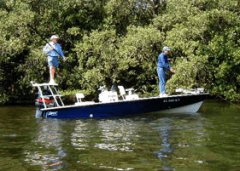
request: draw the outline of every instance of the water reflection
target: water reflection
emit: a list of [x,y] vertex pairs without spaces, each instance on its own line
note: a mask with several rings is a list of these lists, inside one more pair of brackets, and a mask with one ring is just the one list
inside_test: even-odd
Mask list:
[[32,149],[28,151],[26,149],[25,153],[26,157],[25,161],[32,165],[40,165],[45,170],[60,170],[67,166],[65,164],[62,160],[64,157],[68,155],[63,149],[62,144],[63,139],[62,138],[60,120],[53,120],[39,119],[38,122],[38,132],[36,138],[32,140],[33,146],[30,147],[34,148],[34,150]]
[[[200,115],[176,115],[156,116],[147,115],[146,117],[118,118],[116,119],[85,119],[75,120],[45,119],[38,119],[38,134],[32,142],[35,147],[34,151],[26,151],[26,161],[33,165],[41,165],[44,169],[61,170],[69,167],[70,164],[66,162],[66,157],[70,157],[68,154],[75,158],[75,163],[80,167],[94,168],[116,170],[131,170],[139,168],[139,166],[151,168],[151,170],[174,170],[175,166],[172,162],[174,160],[176,164],[179,161],[192,161],[199,164],[207,163],[192,156],[188,156],[187,148],[200,147],[206,137],[202,122]],[[125,156],[129,159],[121,161],[123,156]],[[140,159],[135,159],[137,155]],[[147,157],[149,159],[143,159]],[[121,162],[117,162],[119,159]]]
[[[183,163],[199,164],[203,165],[208,163],[205,159],[199,157],[202,151],[207,151],[204,144],[208,137],[203,122],[204,120],[200,114],[184,115],[180,115],[176,114],[172,115],[149,115],[125,118],[107,119],[87,119],[71,120],[49,119],[38,119],[38,134],[32,142],[35,149],[26,150],[26,161],[33,165],[41,165],[43,169],[54,170],[61,170],[69,168],[72,164],[80,168],[90,169],[131,170],[140,170],[144,168],[151,170],[173,170],[177,168],[181,168]],[[74,158],[73,163],[69,162],[68,158]]]
[[158,130],[160,134],[160,141],[161,139],[160,149],[154,152],[160,160],[164,165],[161,170],[175,170],[176,165],[180,160],[185,161],[197,163],[201,164],[206,163],[204,160],[199,160],[199,158],[195,158],[195,155],[193,151],[190,150],[193,148],[198,152],[202,152],[197,149],[201,149],[205,140],[207,135],[205,133],[206,131],[202,122],[202,118],[200,114],[195,113],[190,115],[168,115],[168,117],[159,118],[155,121],[150,123],[154,129]]
[[[71,143],[73,147],[77,150],[81,150],[94,151],[92,158],[97,158],[102,156],[106,156],[111,155],[112,151],[127,152],[133,152],[135,144],[131,142],[135,137],[139,136],[135,131],[138,127],[133,121],[125,119],[107,120],[104,119],[100,120],[96,120],[77,120],[75,126],[74,131],[71,135]],[[82,157],[79,157],[79,163],[85,164],[91,166],[95,166],[99,168],[106,169],[121,170],[131,170],[134,168],[126,167],[116,167],[116,164],[107,164],[108,162],[101,160],[97,164],[95,160],[86,161],[86,159]],[[87,155],[91,156],[91,152]],[[112,162],[110,158],[111,163]]]
[[172,115],[144,115],[131,117],[111,119],[85,119],[75,120],[47,119],[35,118],[35,107],[0,107],[0,170],[155,170],[182,170],[186,171],[197,170],[201,171],[220,170],[239,170],[240,143],[239,138],[239,123],[240,119],[239,114],[239,109],[233,108],[230,104],[217,103],[213,101],[204,104],[202,113],[199,114],[181,115],[176,114]]
[[[92,145],[93,147],[105,150],[115,151],[119,150],[120,151],[132,151],[134,150],[133,145],[134,147],[134,143],[131,142],[133,138],[140,136],[134,131],[138,129],[138,128],[139,127],[129,120],[121,119],[117,120],[106,120],[92,121],[95,123],[87,122],[86,122],[79,120],[76,121],[76,125],[74,131],[71,136],[72,145],[74,146],[76,150],[83,150]],[[94,138],[100,138],[95,142],[93,142]]]
[[92,137],[89,132],[88,129],[88,123],[84,123],[84,122],[80,120],[76,120],[76,124],[74,130],[74,131],[71,135],[71,143],[73,147],[77,150],[85,150],[88,146],[89,148],[88,142],[89,144],[89,140],[87,139]]
[[41,118],[42,116],[42,110],[41,112],[40,107],[36,107],[36,112],[35,117],[37,118]]
[[135,130],[137,130],[138,126],[131,121],[126,119],[121,119],[117,120],[108,120],[100,121],[98,124],[98,129],[101,130],[101,134],[100,139],[101,137],[101,141],[100,143],[96,143],[94,147],[107,150],[111,150],[118,151],[116,150],[123,151],[133,151],[134,149],[134,143],[130,142],[134,139],[136,140],[136,137],[140,137],[139,136]]
[[[162,148],[158,151],[155,151],[153,152],[157,154],[159,159],[165,164],[167,164],[166,160],[165,159],[166,157],[167,159],[172,152],[173,152],[173,148],[171,144],[169,143],[169,139],[171,136],[171,128],[172,130],[171,123],[173,121],[169,120],[171,119],[166,118],[162,119],[162,127],[160,127],[159,126],[158,131],[161,132],[161,136],[160,136],[162,140],[162,144],[160,145],[164,148]],[[165,167],[164,171],[166,169]]]

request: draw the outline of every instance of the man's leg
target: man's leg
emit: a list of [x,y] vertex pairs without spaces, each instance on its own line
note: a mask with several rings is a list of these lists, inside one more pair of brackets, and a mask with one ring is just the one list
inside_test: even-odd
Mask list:
[[53,80],[55,77],[55,72],[56,70],[54,66],[50,65],[49,67],[50,71],[49,69],[50,76],[50,80]]
[[49,65],[50,71],[49,70],[50,74],[50,79],[49,83],[54,84],[56,84],[56,82],[54,81],[56,69],[56,67],[55,67],[51,65],[50,67]]
[[56,67],[58,67],[58,57],[56,57],[48,56],[48,61],[49,69],[50,79],[50,83],[55,84],[56,84],[54,80],[55,77]]
[[53,76],[55,75],[54,66],[50,65],[49,68],[49,70],[50,80],[54,80],[55,77]]
[[165,87],[166,82],[165,79],[165,72],[163,68],[160,68],[160,93],[162,94],[166,94]]
[[159,80],[159,96],[161,94],[161,90],[160,79],[160,69],[161,68],[157,67],[157,71]]

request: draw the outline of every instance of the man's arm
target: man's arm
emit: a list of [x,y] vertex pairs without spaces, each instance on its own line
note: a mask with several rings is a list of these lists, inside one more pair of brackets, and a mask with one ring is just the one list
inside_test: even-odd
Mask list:
[[67,60],[64,54],[60,45],[58,43],[59,54],[61,55],[62,59],[66,61]]
[[48,53],[50,51],[50,47],[47,43],[43,48],[43,50],[41,50],[45,53]]
[[171,67],[169,66],[167,61],[165,61],[164,56],[165,55],[161,55],[160,61],[161,59],[161,64],[162,64],[164,68],[166,68],[170,70]]

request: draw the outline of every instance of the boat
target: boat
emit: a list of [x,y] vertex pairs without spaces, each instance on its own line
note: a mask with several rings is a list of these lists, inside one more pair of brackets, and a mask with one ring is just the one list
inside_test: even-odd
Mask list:
[[156,114],[165,113],[196,113],[202,105],[204,101],[209,94],[204,92],[204,88],[198,88],[190,91],[182,89],[178,89],[175,91],[182,94],[170,95],[166,97],[155,97],[141,98],[136,94],[134,94],[132,88],[126,89],[122,86],[118,86],[121,97],[119,99],[116,91],[110,91],[106,90],[105,86],[100,87],[99,102],[87,101],[82,101],[84,94],[80,92],[76,94],[77,103],[70,105],[65,105],[62,99],[62,95],[59,94],[56,87],[58,86],[57,84],[43,83],[39,84],[31,81],[32,87],[37,87],[38,91],[38,97],[36,100],[36,105],[38,109],[38,115],[45,118],[82,118],[111,117],[115,117],[135,115],[150,113],[158,113]]

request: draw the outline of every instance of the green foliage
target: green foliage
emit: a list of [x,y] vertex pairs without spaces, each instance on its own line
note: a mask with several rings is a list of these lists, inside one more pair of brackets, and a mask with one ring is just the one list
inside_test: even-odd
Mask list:
[[65,65],[60,59],[61,70],[60,68],[58,77],[63,79],[59,79],[62,88],[69,89],[74,89],[81,86],[76,83],[76,80],[81,79],[75,70],[78,65],[77,61],[77,57],[72,51],[75,42],[81,39],[82,35],[89,32],[93,29],[97,29],[102,23],[104,15],[103,7],[104,1],[97,2],[92,0],[85,1],[73,0],[64,0],[60,1],[56,0],[43,1],[37,0],[15,0],[9,1],[3,0],[0,4],[1,9],[0,14],[1,19],[0,22],[0,41],[1,45],[0,54],[0,67],[1,75],[0,79],[1,87],[1,94],[0,98],[3,99],[0,103],[12,101],[16,99],[20,100],[26,97],[33,96],[33,90],[30,84],[31,80],[39,82],[44,82],[48,81],[49,75],[49,70],[46,64],[46,55],[42,53],[42,47],[46,44],[45,40],[49,41],[49,37],[53,34],[56,34],[60,36],[60,43],[69,60]]
[[[192,88],[197,87],[205,87],[211,94],[223,96],[234,101],[240,101],[239,90],[239,82],[237,78],[240,73],[239,68],[239,55],[237,54],[239,47],[239,16],[234,12],[227,8],[239,8],[236,3],[230,3],[226,6],[220,6],[226,1],[218,1],[218,4],[214,4],[210,7],[204,7],[204,3],[209,5],[210,1],[200,1],[199,4],[191,5],[191,3],[186,4],[186,8],[189,8],[188,16],[185,21],[179,20],[167,28],[172,28],[167,31],[167,36],[165,41],[173,50],[173,55],[176,59],[175,67],[177,71],[169,81],[168,86],[169,92],[173,92],[176,87]],[[162,20],[157,20],[155,25],[161,25]],[[178,13],[177,9],[173,6],[174,10]],[[180,12],[178,17],[182,18]]]
[[76,90],[83,89],[89,91],[89,97],[96,96],[96,92],[99,86],[104,85],[110,86],[114,83],[128,87],[134,87],[141,96],[154,96],[158,94],[158,79],[156,69],[157,58],[163,46],[168,45],[172,50],[170,56],[173,60],[169,64],[176,69],[176,74],[168,74],[167,91],[172,94],[175,88],[181,87],[186,88],[204,87],[211,94],[224,97],[233,101],[239,101],[240,85],[240,52],[239,48],[240,42],[239,12],[240,6],[238,1],[219,0],[215,1],[207,0],[187,0],[183,1],[175,0],[102,0],[98,1],[92,0],[10,0],[0,0],[0,34],[0,104],[16,100],[32,97],[35,91],[30,84],[31,80],[38,82],[48,82],[49,72],[46,61],[46,54],[42,54],[42,49],[46,42],[42,38],[48,40],[53,33],[61,36],[59,41],[69,61],[63,62],[60,58],[60,66],[57,72],[57,81],[62,89],[71,94]]
[[69,103],[76,102],[76,96],[75,98],[76,93],[83,93],[85,97],[83,100],[92,100],[93,97],[90,95],[93,93],[88,90],[84,90],[76,89],[74,90],[59,90],[58,92],[63,95],[65,95],[61,98],[63,99],[65,103]]
[[97,31],[93,32],[88,36],[86,35],[83,39],[83,41],[76,45],[76,52],[79,57],[79,62],[80,66],[79,69],[83,76],[83,78],[80,83],[84,88],[96,90],[99,85],[106,85],[110,87],[113,83],[121,84],[127,87],[135,86],[139,88],[140,87],[147,84],[151,85],[153,80],[155,85],[156,80],[156,57],[158,54],[158,48],[164,38],[158,30],[151,26],[147,27],[147,28],[139,26],[132,26],[128,28],[128,33],[126,36],[118,37],[113,29],[102,31]]

